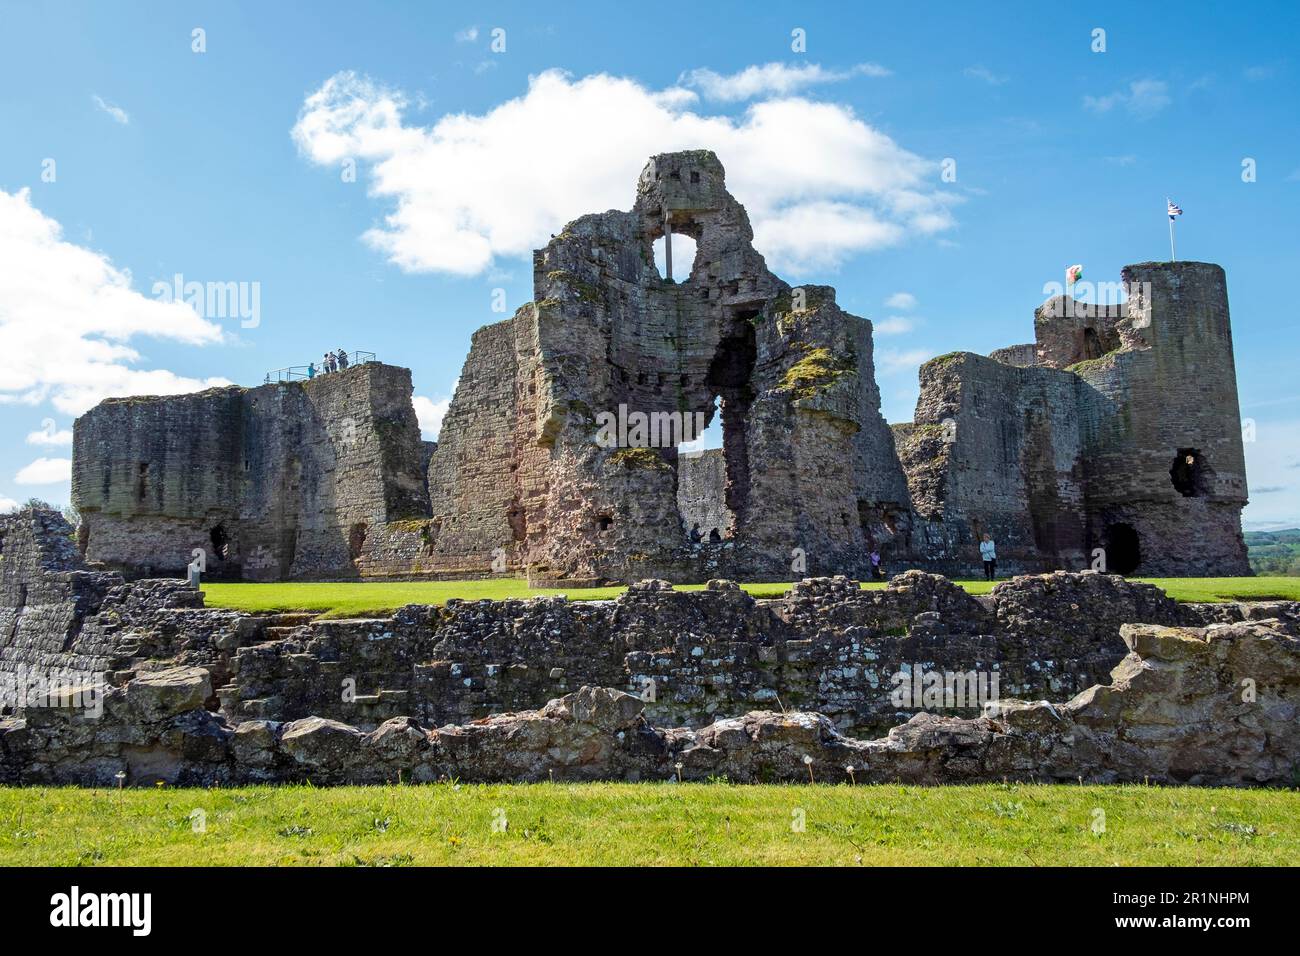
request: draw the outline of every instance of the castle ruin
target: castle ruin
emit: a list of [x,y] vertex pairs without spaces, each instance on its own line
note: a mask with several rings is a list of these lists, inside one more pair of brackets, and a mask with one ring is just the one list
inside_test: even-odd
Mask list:
[[[179,571],[203,548],[211,575],[248,579],[526,575],[536,584],[574,585],[655,577],[683,583],[717,577],[783,580],[817,574],[867,575],[869,550],[879,547],[888,566],[966,575],[979,566],[979,535],[992,533],[1006,572],[1096,568],[1153,575],[1249,574],[1239,522],[1246,486],[1225,276],[1217,265],[1189,262],[1132,264],[1121,273],[1127,301],[1104,307],[1055,296],[1035,312],[1035,342],[981,355],[954,352],[924,364],[914,422],[890,427],[881,417],[870,322],[839,309],[829,286],[791,286],[770,272],[753,245],[748,215],[725,187],[723,166],[710,151],[659,154],[641,172],[632,209],[579,217],[534,255],[534,301],[476,333],[436,447],[419,439],[408,370],[371,362],[310,381],[211,390],[195,395],[107,400],[76,421],[72,497],[82,516],[80,544],[88,558],[133,576]],[[683,282],[659,275],[653,245],[684,235],[694,240],[696,255]],[[722,449],[682,454],[683,422],[710,422],[721,416]],[[706,537],[697,544],[688,534],[697,521]]]

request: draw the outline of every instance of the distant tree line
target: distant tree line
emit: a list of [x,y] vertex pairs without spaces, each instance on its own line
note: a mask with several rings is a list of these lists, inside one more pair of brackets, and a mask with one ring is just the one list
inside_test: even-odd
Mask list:
[[1248,549],[1248,556],[1252,569],[1260,575],[1300,576],[1300,529],[1260,532],[1246,532],[1244,536]]

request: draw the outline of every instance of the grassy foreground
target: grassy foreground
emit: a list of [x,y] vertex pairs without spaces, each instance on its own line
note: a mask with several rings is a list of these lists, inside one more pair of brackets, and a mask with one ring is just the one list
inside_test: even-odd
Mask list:
[[[502,577],[482,580],[448,581],[374,582],[205,583],[203,587],[207,605],[251,612],[310,611],[332,618],[387,614],[406,604],[442,604],[455,597],[466,600],[520,598],[564,594],[574,600],[612,599],[624,590],[623,586],[585,589],[530,589],[524,579]],[[1144,578],[1164,590],[1179,601],[1209,602],[1235,600],[1287,599],[1300,601],[1300,577]],[[779,597],[789,589],[789,583],[743,584],[744,589],[759,599]],[[964,580],[956,582],[972,594],[983,594],[992,589],[992,583],[981,580]],[[883,582],[863,583],[865,589],[884,588]],[[704,585],[684,585],[680,590],[700,590]]]
[[1293,865],[1300,856],[1300,793],[1292,791],[1060,785],[902,786],[735,786],[724,784],[639,784],[431,785],[316,789],[306,785],[225,789],[87,790],[71,788],[0,788],[0,865],[937,865]]

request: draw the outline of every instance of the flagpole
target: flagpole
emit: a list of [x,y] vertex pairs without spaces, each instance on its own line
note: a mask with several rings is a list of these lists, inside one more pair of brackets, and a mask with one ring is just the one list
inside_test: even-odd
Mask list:
[[1170,200],[1167,196],[1167,207],[1166,211],[1169,222],[1169,228],[1171,248],[1171,262],[1176,262],[1174,235],[1174,217],[1169,214],[1169,208]]

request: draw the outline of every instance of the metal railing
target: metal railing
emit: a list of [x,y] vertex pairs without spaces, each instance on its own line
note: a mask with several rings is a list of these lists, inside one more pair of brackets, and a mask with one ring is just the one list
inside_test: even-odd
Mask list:
[[[329,374],[321,364],[313,362],[306,365],[298,365],[288,366],[267,372],[263,384],[282,382],[310,380],[321,375]],[[376,354],[370,351],[358,350],[347,354],[349,367],[377,361]]]

